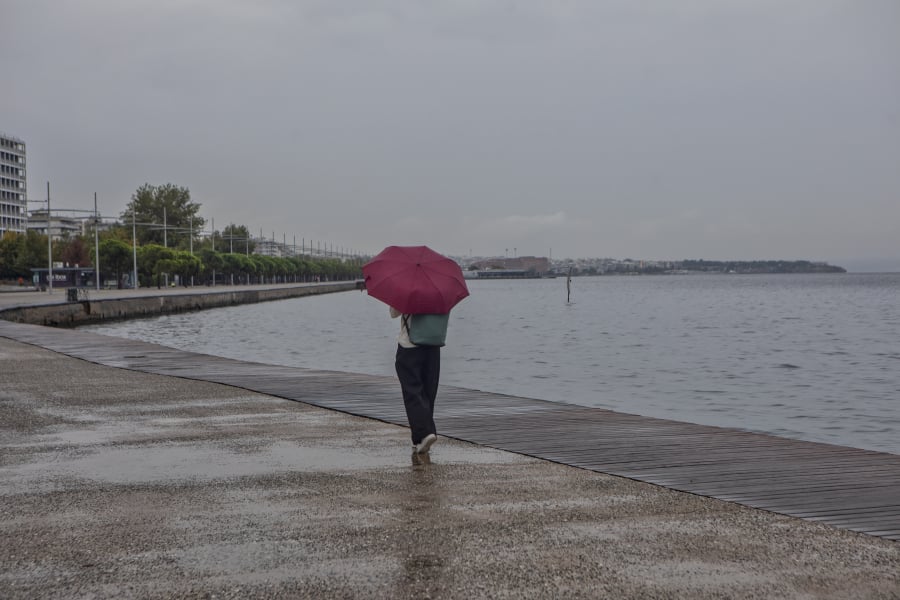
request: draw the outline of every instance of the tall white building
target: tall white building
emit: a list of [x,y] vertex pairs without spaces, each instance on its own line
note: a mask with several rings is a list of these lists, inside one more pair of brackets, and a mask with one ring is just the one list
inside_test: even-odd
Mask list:
[[22,233],[26,232],[27,210],[26,171],[26,149],[24,141],[15,137],[0,133],[0,237],[8,231]]

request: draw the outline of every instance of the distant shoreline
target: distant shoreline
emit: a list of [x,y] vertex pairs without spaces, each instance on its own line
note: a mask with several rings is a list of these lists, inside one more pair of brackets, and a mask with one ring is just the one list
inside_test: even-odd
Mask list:
[[525,256],[512,258],[507,257],[458,259],[468,278],[475,279],[524,279],[569,276],[598,275],[679,274],[696,272],[703,273],[764,274],[783,273],[846,273],[848,269],[822,261],[798,260],[710,260],[700,259],[658,260],[603,258],[589,258],[553,260],[546,257]]
[[801,260],[720,261],[699,259],[701,260],[666,261],[636,261],[632,260],[614,261],[598,264],[583,264],[576,263],[554,267],[556,276],[565,276],[571,273],[572,276],[641,275],[725,274],[805,274],[828,273],[847,273],[846,268],[823,262],[816,262]]

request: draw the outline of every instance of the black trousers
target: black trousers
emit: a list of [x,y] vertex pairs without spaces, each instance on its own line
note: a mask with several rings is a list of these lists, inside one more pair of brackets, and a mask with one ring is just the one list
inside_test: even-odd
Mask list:
[[400,383],[413,444],[418,444],[426,436],[436,432],[433,414],[440,373],[440,346],[419,346],[412,348],[405,348],[398,345],[395,364],[396,370]]

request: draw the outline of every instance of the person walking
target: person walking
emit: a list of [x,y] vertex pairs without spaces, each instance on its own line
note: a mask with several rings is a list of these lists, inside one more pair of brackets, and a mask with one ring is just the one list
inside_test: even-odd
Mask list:
[[445,342],[449,313],[454,306],[470,294],[459,264],[425,246],[389,246],[362,266],[365,288],[369,295],[387,304],[392,318],[402,318],[395,362],[412,439],[414,463],[417,457],[427,457],[430,449],[437,439],[434,410],[440,374],[440,349]]
[[400,318],[400,330],[395,362],[395,366],[401,388],[405,408],[412,438],[413,452],[417,454],[426,454],[437,440],[436,426],[433,417],[440,374],[440,345],[417,345],[410,340],[410,323],[412,315],[402,313],[393,307],[389,307],[391,318]]

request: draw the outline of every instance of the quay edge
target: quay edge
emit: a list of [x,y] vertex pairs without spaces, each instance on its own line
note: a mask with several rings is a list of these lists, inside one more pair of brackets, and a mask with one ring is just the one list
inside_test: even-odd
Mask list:
[[218,291],[188,291],[184,293],[171,293],[159,294],[149,287],[145,295],[79,300],[15,306],[0,310],[0,319],[18,323],[59,327],[68,327],[93,322],[136,318],[277,300],[360,289],[358,281],[342,281],[336,282],[297,286],[271,287],[260,289],[247,288]]

